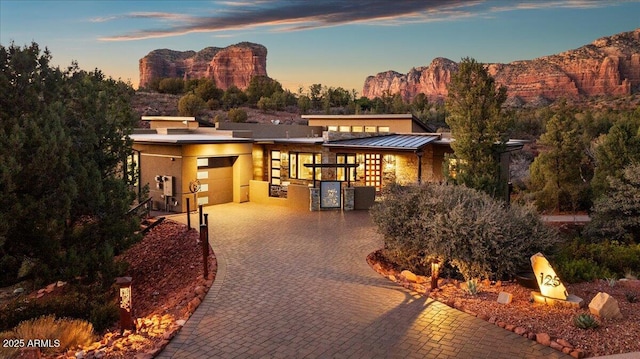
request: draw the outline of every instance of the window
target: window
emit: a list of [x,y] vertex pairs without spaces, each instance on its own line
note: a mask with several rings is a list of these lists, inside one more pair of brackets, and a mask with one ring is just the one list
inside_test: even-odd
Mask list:
[[[321,164],[321,153],[301,153],[289,152],[289,160],[290,170],[289,177],[294,179],[309,180],[313,180],[314,169],[310,167],[304,167],[305,164]],[[314,179],[321,180],[321,171],[319,168],[315,170],[316,174],[316,178]]]
[[274,150],[272,151],[271,152],[271,183],[275,185],[280,185],[280,151],[278,150]]
[[377,131],[377,130],[376,126],[365,126],[365,132],[372,133],[378,132]]
[[382,126],[378,127],[378,132],[388,132],[386,133],[390,132],[390,128],[387,126]]
[[337,132],[338,130],[338,126],[328,126],[328,131],[332,131]]
[[[355,171],[355,168],[349,168],[347,169],[343,167],[337,167],[336,179],[342,181],[353,180],[353,171]],[[337,154],[336,159],[336,164],[356,164],[356,154]]]
[[363,132],[364,130],[363,126],[352,126],[352,132]]
[[340,126],[339,129],[340,132],[349,132],[351,131],[351,127],[349,126]]
[[372,186],[376,188],[376,191],[381,191],[381,186],[382,179],[381,177],[382,173],[381,168],[381,154],[365,154],[365,186]]

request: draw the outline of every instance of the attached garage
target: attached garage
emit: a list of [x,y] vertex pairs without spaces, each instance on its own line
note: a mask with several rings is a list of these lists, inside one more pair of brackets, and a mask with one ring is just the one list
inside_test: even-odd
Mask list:
[[213,129],[202,129],[192,130],[168,128],[142,131],[130,135],[134,142],[133,147],[137,155],[140,184],[149,184],[149,196],[153,198],[152,202],[155,209],[173,212],[185,212],[188,198],[193,210],[198,204],[209,205],[233,202],[245,202],[249,200],[249,183],[252,178],[252,140],[247,138],[236,138],[231,131],[217,131]]

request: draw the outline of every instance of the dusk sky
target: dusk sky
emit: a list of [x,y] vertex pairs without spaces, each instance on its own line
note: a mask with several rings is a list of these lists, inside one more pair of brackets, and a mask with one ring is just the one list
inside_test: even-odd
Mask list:
[[508,62],[545,56],[580,47],[598,38],[640,28],[640,1],[599,1],[583,0],[527,1],[375,0],[351,1],[345,0],[173,1],[29,1],[0,0],[0,43],[6,47],[13,41],[20,47],[35,42],[51,51],[54,65],[65,67],[75,59],[83,70],[99,69],[109,76],[131,82],[136,88],[139,80],[138,61],[152,50],[164,48],[181,51],[190,50],[198,51],[208,46],[223,47],[244,41],[262,44],[268,49],[267,74],[294,92],[301,86],[305,88],[314,83],[361,92],[366,76],[389,70],[406,73],[413,67],[428,66],[435,57],[445,57],[455,61],[468,56],[480,62]]

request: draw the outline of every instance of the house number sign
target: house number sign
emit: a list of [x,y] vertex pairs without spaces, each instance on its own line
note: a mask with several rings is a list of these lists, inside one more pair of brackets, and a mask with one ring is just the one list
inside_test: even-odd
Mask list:
[[541,253],[537,253],[530,258],[533,270],[536,275],[541,294],[547,297],[557,299],[566,300],[568,296],[566,288],[562,283],[554,270],[546,258]]

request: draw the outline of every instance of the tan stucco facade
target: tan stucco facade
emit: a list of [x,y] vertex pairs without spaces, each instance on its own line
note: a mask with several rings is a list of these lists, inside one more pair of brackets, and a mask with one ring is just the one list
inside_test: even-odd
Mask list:
[[302,118],[307,120],[309,126],[321,126],[333,131],[344,132],[362,132],[385,133],[422,133],[427,132],[426,127],[422,126],[416,117],[410,114],[393,114],[391,115],[346,115],[342,116],[338,115],[303,115]]
[[[149,194],[153,199],[155,209],[180,212],[186,211],[187,197],[193,210],[199,204],[205,205],[229,202],[245,202],[249,200],[249,182],[252,178],[253,165],[252,160],[252,145],[249,141],[244,143],[198,144],[160,144],[134,143],[134,149],[139,153],[140,178],[141,184],[149,184]],[[158,176],[171,177],[172,181],[172,196],[165,196],[165,183],[157,181]],[[190,189],[190,183],[196,180],[200,182],[201,190],[194,196]],[[211,158],[214,165],[211,169],[197,161]]]

